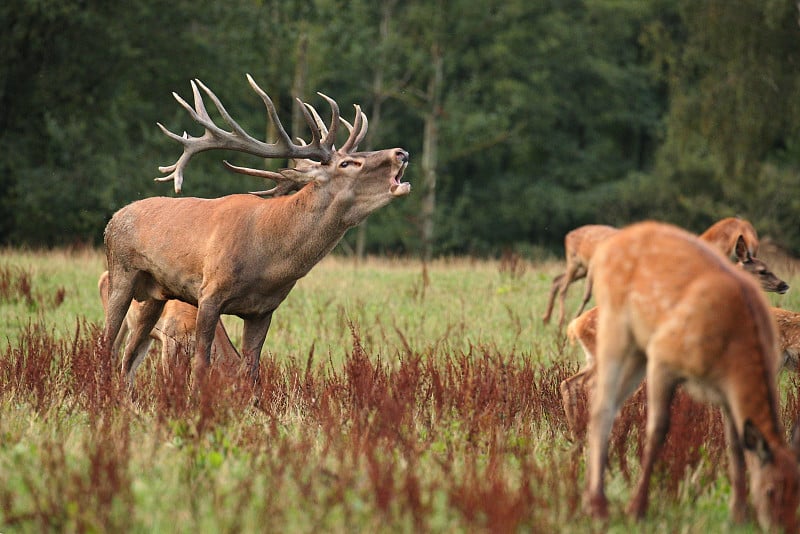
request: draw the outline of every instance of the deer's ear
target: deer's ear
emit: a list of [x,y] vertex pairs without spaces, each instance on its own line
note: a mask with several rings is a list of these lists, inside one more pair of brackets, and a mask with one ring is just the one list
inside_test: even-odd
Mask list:
[[745,262],[752,260],[752,258],[748,249],[743,236],[739,235],[736,243],[735,250],[735,255],[738,261]]
[[744,448],[755,453],[763,465],[772,462],[773,456],[768,444],[762,434],[750,419],[746,419],[744,426],[742,440]]
[[750,251],[747,248],[747,243],[744,242],[744,236],[739,233],[739,237],[736,241],[736,247],[734,250],[734,254],[736,254],[736,259],[744,263],[752,260],[754,258],[750,255]]

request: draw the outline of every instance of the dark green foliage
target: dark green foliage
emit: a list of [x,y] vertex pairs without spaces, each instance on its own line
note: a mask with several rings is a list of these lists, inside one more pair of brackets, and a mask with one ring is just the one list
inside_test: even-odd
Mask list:
[[[797,7],[793,1],[592,0],[560,2],[441,0],[436,2],[298,1],[147,1],[127,3],[8,0],[0,10],[0,158],[0,243],[44,245],[100,242],[105,221],[124,204],[145,196],[173,194],[170,185],[153,183],[158,166],[173,163],[180,148],[157,131],[157,120],[176,132],[198,129],[170,95],[174,91],[190,99],[189,79],[200,78],[210,86],[247,130],[263,138],[267,128],[263,107],[243,78],[249,71],[276,101],[286,126],[298,120],[290,96],[294,93],[318,105],[317,89],[336,98],[348,118],[356,101],[369,113],[380,104],[380,117],[366,142],[370,147],[403,146],[413,154],[408,177],[418,188],[413,196],[370,218],[366,247],[373,252],[414,253],[420,250],[421,159],[424,118],[434,112],[439,120],[434,249],[439,254],[468,253],[495,255],[509,247],[559,249],[564,233],[584,223],[626,224],[642,218],[663,218],[698,231],[722,216],[743,215],[791,251],[800,252],[800,237],[794,225],[798,154],[800,31]],[[204,154],[190,164],[184,195],[213,196],[264,188],[258,181],[228,174],[218,164],[223,157],[246,161],[242,155]],[[444,59],[440,109],[431,110],[427,96],[434,47]],[[390,9],[389,23],[381,34],[383,9]]]

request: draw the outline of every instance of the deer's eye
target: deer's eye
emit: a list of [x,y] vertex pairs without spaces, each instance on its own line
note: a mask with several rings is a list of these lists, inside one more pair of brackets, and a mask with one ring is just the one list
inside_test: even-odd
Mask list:
[[348,161],[342,161],[339,166],[341,168],[346,168],[351,163]]

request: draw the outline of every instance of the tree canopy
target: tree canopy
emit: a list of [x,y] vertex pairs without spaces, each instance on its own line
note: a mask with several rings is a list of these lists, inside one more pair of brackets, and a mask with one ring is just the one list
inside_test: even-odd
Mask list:
[[[800,68],[800,30],[797,5],[791,0],[694,1],[688,0],[579,0],[530,2],[526,0],[347,1],[233,0],[227,2],[145,0],[127,3],[8,0],[0,8],[4,31],[0,38],[0,242],[41,246],[101,242],[104,224],[115,210],[140,197],[174,194],[169,184],[154,183],[160,165],[173,163],[181,149],[159,131],[156,121],[175,131],[199,129],[170,95],[172,91],[190,99],[189,79],[199,78],[217,93],[233,116],[251,133],[270,135],[262,103],[244,79],[249,72],[276,102],[284,124],[302,124],[293,95],[325,107],[316,90],[335,97],[347,117],[356,102],[375,120],[368,139],[370,147],[403,146],[413,154],[407,177],[416,188],[410,197],[372,215],[366,230],[367,251],[400,254],[490,254],[512,248],[524,253],[560,249],[565,232],[583,223],[625,224],[645,218],[667,219],[697,232],[723,216],[741,215],[790,251],[800,254],[800,227],[794,224],[800,198]],[[209,153],[198,157],[188,167],[184,195],[213,197],[265,187],[254,179],[226,173],[219,161],[243,156]]]

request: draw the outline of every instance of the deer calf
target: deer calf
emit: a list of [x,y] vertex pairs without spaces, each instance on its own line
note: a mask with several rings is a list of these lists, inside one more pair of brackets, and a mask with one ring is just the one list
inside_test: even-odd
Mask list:
[[583,503],[592,515],[605,518],[609,512],[603,484],[611,429],[620,406],[647,375],[648,417],[641,475],[627,512],[641,518],[647,509],[650,477],[669,428],[669,407],[677,386],[683,384],[691,395],[719,405],[724,415],[732,490],[731,511],[736,521],[744,519],[747,489],[745,465],[749,466],[750,488],[759,522],[766,529],[782,528],[793,533],[797,530],[797,508],[800,501],[797,455],[787,446],[779,416],[776,381],[777,367],[777,333],[765,299],[754,280],[692,234],[670,225],[646,221],[626,228],[602,243],[593,257],[594,293],[597,304],[597,347],[594,359],[595,383],[591,398],[588,434],[587,486]]
[[[197,315],[197,308],[189,304],[175,300],[170,300],[165,304],[164,309],[158,321],[149,334],[150,339],[160,342],[162,362],[165,366],[184,350],[190,355],[196,340],[195,328]],[[226,363],[241,362],[241,357],[232,343],[228,334],[221,320],[217,324],[211,350],[212,359],[225,361]],[[113,353],[117,354],[129,332],[140,320],[140,303],[134,300],[131,304],[122,327],[114,344]],[[104,270],[98,281],[98,289],[105,314],[107,309],[108,295],[108,272]]]
[[[542,320],[547,325],[551,316],[556,294],[559,298],[559,330],[563,327],[565,316],[565,302],[567,290],[570,284],[587,276],[590,262],[596,248],[603,240],[616,233],[619,229],[606,225],[586,225],[577,228],[567,233],[564,239],[566,262],[565,272],[554,277],[549,294],[547,308]],[[588,287],[583,302],[575,316],[580,315],[589,299],[586,295],[591,296],[591,291]]]

